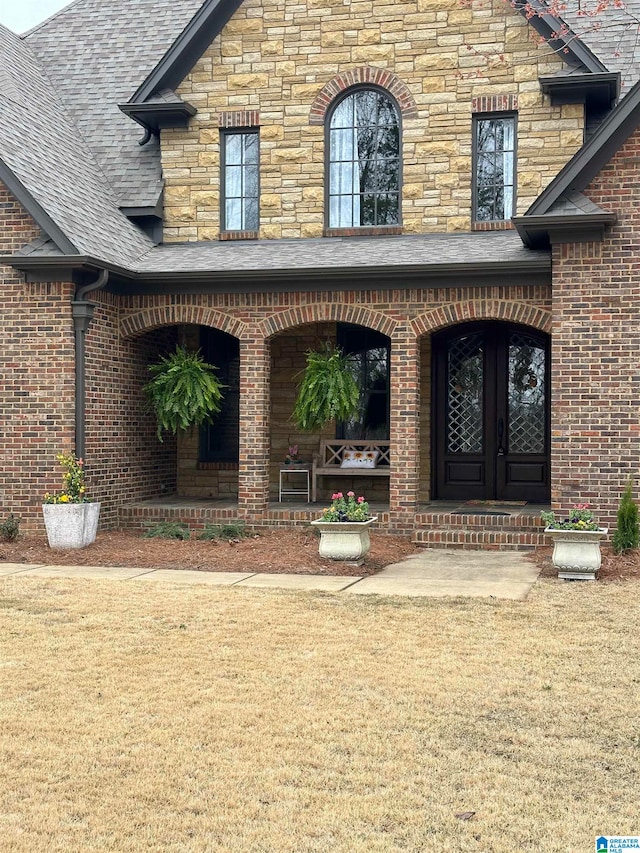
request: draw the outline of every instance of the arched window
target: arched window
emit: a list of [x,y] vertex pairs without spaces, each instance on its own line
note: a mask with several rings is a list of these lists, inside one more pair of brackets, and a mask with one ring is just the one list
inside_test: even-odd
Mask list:
[[374,88],[357,89],[339,101],[331,112],[328,127],[328,228],[350,228],[362,226],[380,226],[397,225],[400,221],[400,121],[395,103],[383,92]]

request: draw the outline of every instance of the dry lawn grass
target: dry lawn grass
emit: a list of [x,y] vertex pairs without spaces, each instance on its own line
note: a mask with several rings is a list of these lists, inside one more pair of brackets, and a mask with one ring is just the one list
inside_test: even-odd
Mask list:
[[[637,834],[640,744],[640,588],[637,583],[567,584],[544,579],[526,601],[389,599],[106,581],[43,580],[13,577],[0,580],[0,749],[0,847],[5,851],[239,851],[285,853],[394,853],[398,851],[563,851],[592,851],[596,834]],[[468,821],[455,815],[475,811]]]

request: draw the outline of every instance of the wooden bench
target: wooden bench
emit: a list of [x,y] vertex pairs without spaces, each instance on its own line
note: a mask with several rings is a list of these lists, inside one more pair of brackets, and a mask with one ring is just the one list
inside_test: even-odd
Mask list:
[[[390,441],[321,440],[319,453],[314,456],[312,468],[312,502],[317,502],[317,482],[319,477],[327,476],[364,477],[390,477],[391,468],[390,463]],[[355,467],[341,467],[344,451],[354,451],[358,452],[377,451],[378,455],[375,468]]]

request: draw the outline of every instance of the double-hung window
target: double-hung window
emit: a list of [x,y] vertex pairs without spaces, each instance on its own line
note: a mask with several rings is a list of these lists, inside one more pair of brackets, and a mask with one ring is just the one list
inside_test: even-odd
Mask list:
[[374,89],[359,89],[340,100],[331,112],[327,133],[328,165],[328,228],[341,228],[394,226],[400,223],[400,126],[398,112],[394,103],[384,92]]
[[494,113],[486,116],[475,116],[473,124],[473,218],[475,222],[501,222],[511,219],[515,212],[515,196],[516,114],[502,114]]
[[222,232],[257,232],[259,228],[259,133],[254,128],[240,131],[224,131],[221,136],[222,159]]

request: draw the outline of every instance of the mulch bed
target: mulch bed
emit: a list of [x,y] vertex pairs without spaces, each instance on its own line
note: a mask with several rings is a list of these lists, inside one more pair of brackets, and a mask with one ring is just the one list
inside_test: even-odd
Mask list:
[[[0,562],[39,563],[55,565],[129,566],[147,568],[185,569],[207,571],[248,571],[270,573],[294,573],[318,575],[370,576],[388,565],[420,551],[407,537],[389,535],[375,532],[371,533],[371,551],[361,565],[323,559],[318,555],[318,538],[314,531],[294,528],[273,528],[234,542],[189,540],[145,539],[138,531],[102,531],[93,545],[81,550],[54,551],[49,548],[45,537],[21,537],[15,542],[0,542]],[[602,546],[603,560],[598,577],[600,581],[640,580],[640,550],[617,556],[609,546]],[[541,569],[541,577],[556,577],[556,572],[551,561],[552,547],[543,547],[529,554]]]
[[398,561],[418,550],[407,537],[393,536],[375,532],[371,533],[371,550],[361,565],[323,559],[318,554],[318,538],[315,533],[304,529],[272,528],[250,537],[230,542],[218,540],[202,541],[195,539],[184,541],[155,538],[146,540],[139,532],[123,531],[100,532],[95,543],[81,550],[50,550],[45,537],[21,537],[16,542],[0,543],[0,561],[20,563],[42,563],[52,565],[127,566],[134,567],[210,571],[246,571],[270,573],[294,573],[319,575],[362,576],[373,574],[387,565]]

